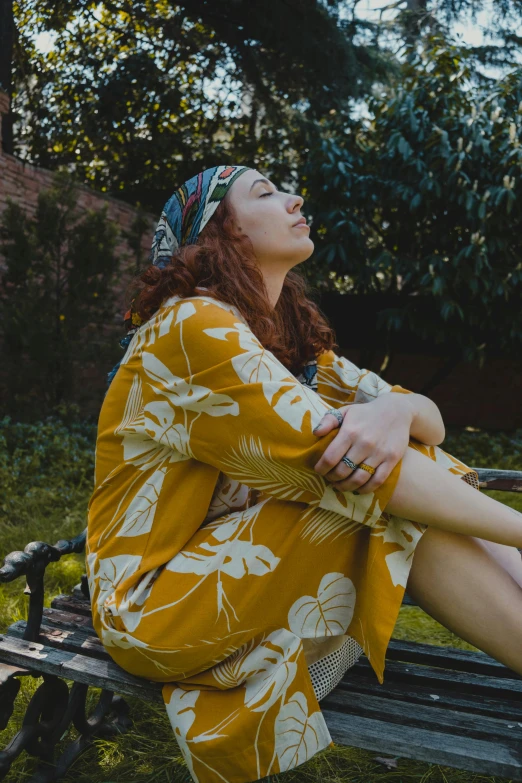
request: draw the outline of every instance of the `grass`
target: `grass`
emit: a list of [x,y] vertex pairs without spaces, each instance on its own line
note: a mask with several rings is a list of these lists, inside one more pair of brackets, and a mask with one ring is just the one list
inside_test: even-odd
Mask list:
[[[86,508],[92,485],[94,424],[82,423],[75,428],[56,420],[26,427],[4,419],[0,426],[0,557],[15,549],[22,549],[30,540],[44,540],[50,543],[76,535],[86,526]],[[128,699],[134,726],[130,732],[109,740],[98,739],[75,763],[64,779],[68,783],[189,783],[191,779],[174,737],[163,705],[148,705],[138,700]],[[271,776],[270,781],[285,783],[374,783],[505,783],[509,779],[480,775],[444,766],[397,758],[397,768],[391,770],[376,760],[378,753],[344,746],[323,750],[304,764],[284,774]],[[470,465],[522,470],[522,433],[490,433],[470,429],[448,433],[443,448]],[[402,606],[392,638],[476,650],[417,607]],[[45,605],[58,593],[70,591],[84,571],[83,555],[70,555],[47,567]],[[0,586],[0,632],[14,621],[26,618],[26,601],[20,579],[13,583]],[[4,747],[20,728],[29,699],[42,681],[23,677],[14,714],[2,736],[0,747]],[[15,762],[7,779],[10,783],[22,783],[29,779],[36,766],[36,760],[24,753]],[[522,494],[491,492],[493,497],[522,511]],[[99,689],[91,689],[88,702],[91,711],[97,701]],[[61,742],[60,751],[78,734],[73,728]]]

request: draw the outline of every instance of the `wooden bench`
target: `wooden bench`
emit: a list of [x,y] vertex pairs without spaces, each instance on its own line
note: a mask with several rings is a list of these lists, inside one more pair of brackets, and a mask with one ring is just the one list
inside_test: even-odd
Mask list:
[[[365,655],[361,657],[332,692],[321,701],[321,707],[334,742],[398,757],[440,764],[489,775],[496,775],[522,782],[522,677],[486,654],[391,639],[387,653],[384,685],[378,683]],[[14,759],[24,750],[41,759],[29,783],[44,783],[61,778],[76,758],[98,736],[113,736],[132,727],[125,695],[162,703],[161,685],[130,675],[113,662],[93,630],[86,576],[70,595],[55,596],[50,608],[43,608],[43,579],[46,565],[67,553],[84,551],[85,531],[72,541],[59,541],[54,547],[38,541],[27,545],[24,551],[8,554],[0,571],[0,582],[8,582],[25,575],[29,597],[28,621],[15,622],[0,638],[0,729],[4,729],[13,711],[22,676],[33,676],[43,680],[31,699],[20,731],[0,754],[0,780],[6,776]],[[522,472],[478,469],[481,488],[522,492]],[[71,725],[80,734],[57,759],[55,747]],[[86,699],[89,686],[102,688],[93,714],[86,716]],[[402,605],[415,605],[407,594]],[[70,689],[65,680],[73,681]]]

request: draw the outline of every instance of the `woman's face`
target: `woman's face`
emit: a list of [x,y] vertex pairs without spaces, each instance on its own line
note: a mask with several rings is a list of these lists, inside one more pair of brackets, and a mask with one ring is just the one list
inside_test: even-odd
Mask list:
[[314,245],[309,237],[310,231],[300,211],[304,201],[301,196],[280,191],[258,171],[249,169],[242,174],[230,187],[227,198],[236,216],[236,227],[251,240],[258,263],[264,271],[278,271],[284,273],[297,264],[309,258],[314,250]]

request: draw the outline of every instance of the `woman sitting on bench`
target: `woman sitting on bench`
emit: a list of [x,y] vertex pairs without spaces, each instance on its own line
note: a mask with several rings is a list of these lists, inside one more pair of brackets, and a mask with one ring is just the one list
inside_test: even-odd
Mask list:
[[127,315],[126,353],[112,373],[98,422],[94,491],[89,502],[87,564],[95,629],[111,657],[128,672],[162,683],[168,717],[194,782],[246,783],[296,767],[333,743],[318,703],[364,652],[382,685],[386,652],[406,590],[437,622],[522,675],[522,567],[517,547],[522,547],[522,515],[478,491],[477,473],[440,448],[446,431],[437,406],[426,397],[391,384],[335,354],[334,332],[308,296],[305,279],[292,268],[310,258],[314,248],[302,211],[303,197],[281,190],[252,167],[216,166],[186,181],[167,202],[156,230],[148,269],[140,276],[141,288]]

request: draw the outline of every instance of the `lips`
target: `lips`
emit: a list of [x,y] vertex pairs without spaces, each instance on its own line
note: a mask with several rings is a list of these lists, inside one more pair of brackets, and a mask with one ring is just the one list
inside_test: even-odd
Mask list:
[[293,225],[294,227],[300,225],[307,225],[306,219],[303,217],[302,217],[294,224]]

